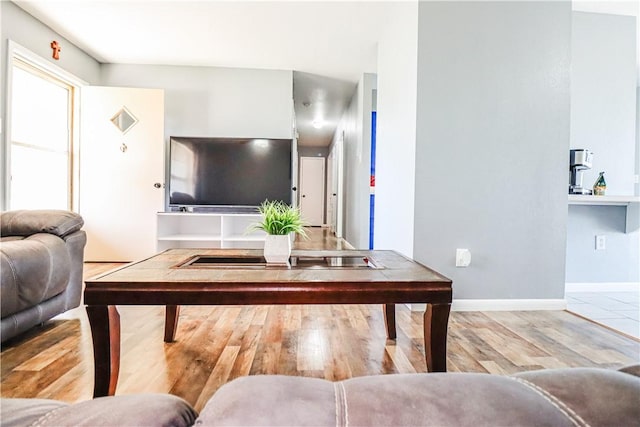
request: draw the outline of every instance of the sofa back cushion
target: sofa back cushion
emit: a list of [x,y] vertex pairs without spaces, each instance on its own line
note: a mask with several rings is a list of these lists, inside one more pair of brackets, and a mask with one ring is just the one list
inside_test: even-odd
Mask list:
[[597,368],[566,368],[525,373],[512,377],[475,373],[398,374],[357,377],[335,382],[313,378],[260,375],[238,378],[222,386],[203,408],[196,424],[201,427],[233,425],[252,426],[348,426],[488,426],[552,426],[557,427],[594,426],[637,426],[640,419],[640,378],[629,374]]
[[0,399],[0,424],[4,427],[16,427],[31,426],[50,427],[71,426],[86,427],[109,426],[159,426],[188,427],[193,425],[198,414],[189,403],[178,397],[167,394],[138,394],[134,395],[113,396],[98,398],[73,404],[43,399],[27,399],[5,398]]
[[68,284],[71,265],[70,256],[65,243],[61,238],[50,234],[41,233],[32,235],[22,240],[3,241],[0,247],[0,257],[1,293],[0,297],[1,317],[3,318],[53,297],[63,292]]
[[83,218],[79,215],[73,212],[61,210],[18,210],[14,211],[3,212],[0,216],[0,236],[27,236],[38,233],[47,233],[62,237],[72,233],[81,229],[84,224]]

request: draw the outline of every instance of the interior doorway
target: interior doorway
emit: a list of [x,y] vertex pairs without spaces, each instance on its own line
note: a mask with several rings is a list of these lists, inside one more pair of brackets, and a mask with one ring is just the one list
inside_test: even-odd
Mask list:
[[325,188],[324,184],[325,180],[325,159],[322,157],[300,157],[300,199],[299,204],[302,216],[307,223],[311,226],[322,226],[324,222],[324,208]]
[[344,132],[341,132],[332,147],[329,155],[327,161],[331,163],[330,169],[331,173],[327,180],[328,184],[328,192],[327,199],[329,200],[330,208],[327,213],[328,214],[327,221],[329,222],[331,230],[337,238],[343,238],[343,223],[344,201],[343,196],[344,180],[343,151]]
[[335,188],[336,178],[336,171],[334,157],[334,152],[332,149],[327,158],[327,204],[326,221],[329,226],[330,231],[334,236],[336,232],[336,200],[337,192]]

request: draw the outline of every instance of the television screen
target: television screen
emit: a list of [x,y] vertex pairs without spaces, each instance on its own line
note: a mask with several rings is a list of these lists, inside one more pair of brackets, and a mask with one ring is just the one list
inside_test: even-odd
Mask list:
[[188,137],[170,137],[170,159],[169,202],[170,206],[258,206],[265,200],[280,200],[290,204],[292,187],[292,141],[288,139],[199,138]]

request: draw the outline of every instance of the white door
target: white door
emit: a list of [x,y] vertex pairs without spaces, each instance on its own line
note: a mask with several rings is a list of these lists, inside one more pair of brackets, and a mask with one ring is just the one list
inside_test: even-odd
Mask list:
[[156,246],[156,213],[163,209],[164,192],[162,188],[164,179],[164,91],[156,89],[97,87],[82,88],[81,99],[80,170],[79,211],[85,222],[84,229],[87,233],[85,261],[134,261],[154,254]]
[[[298,206],[298,191],[297,193],[298,187],[298,182],[299,178],[296,173],[292,173],[292,182],[291,201],[293,206]],[[292,156],[291,160],[292,166],[292,171],[298,171],[298,159],[297,142],[297,138],[295,135],[292,141]]]
[[321,157],[300,157],[300,209],[304,220],[311,226],[319,226],[323,225],[324,198],[324,166],[325,159]]
[[335,210],[336,194],[334,190],[335,177],[334,176],[335,169],[334,162],[334,154],[333,149],[327,158],[327,214],[326,218],[330,228],[331,233],[335,234]]
[[344,203],[343,193],[344,183],[343,152],[344,131],[341,135],[334,145],[331,153],[333,157],[333,188],[330,187],[331,195],[335,202],[335,206],[333,212],[334,216],[330,220],[332,225],[335,229],[335,236],[342,239]]

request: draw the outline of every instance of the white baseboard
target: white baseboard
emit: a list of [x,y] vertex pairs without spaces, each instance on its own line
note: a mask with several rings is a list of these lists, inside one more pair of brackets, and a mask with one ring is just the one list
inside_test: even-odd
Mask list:
[[640,282],[599,282],[595,283],[565,283],[565,292],[638,292],[640,289]]
[[[562,299],[496,299],[492,300],[484,299],[454,299],[451,307],[452,311],[520,311],[543,310],[565,310],[567,306],[566,300]],[[407,304],[412,311],[425,311],[425,304]]]
[[504,299],[486,300],[464,299],[454,299],[452,306],[452,311],[518,311],[541,310],[565,310],[567,306],[566,299]]

